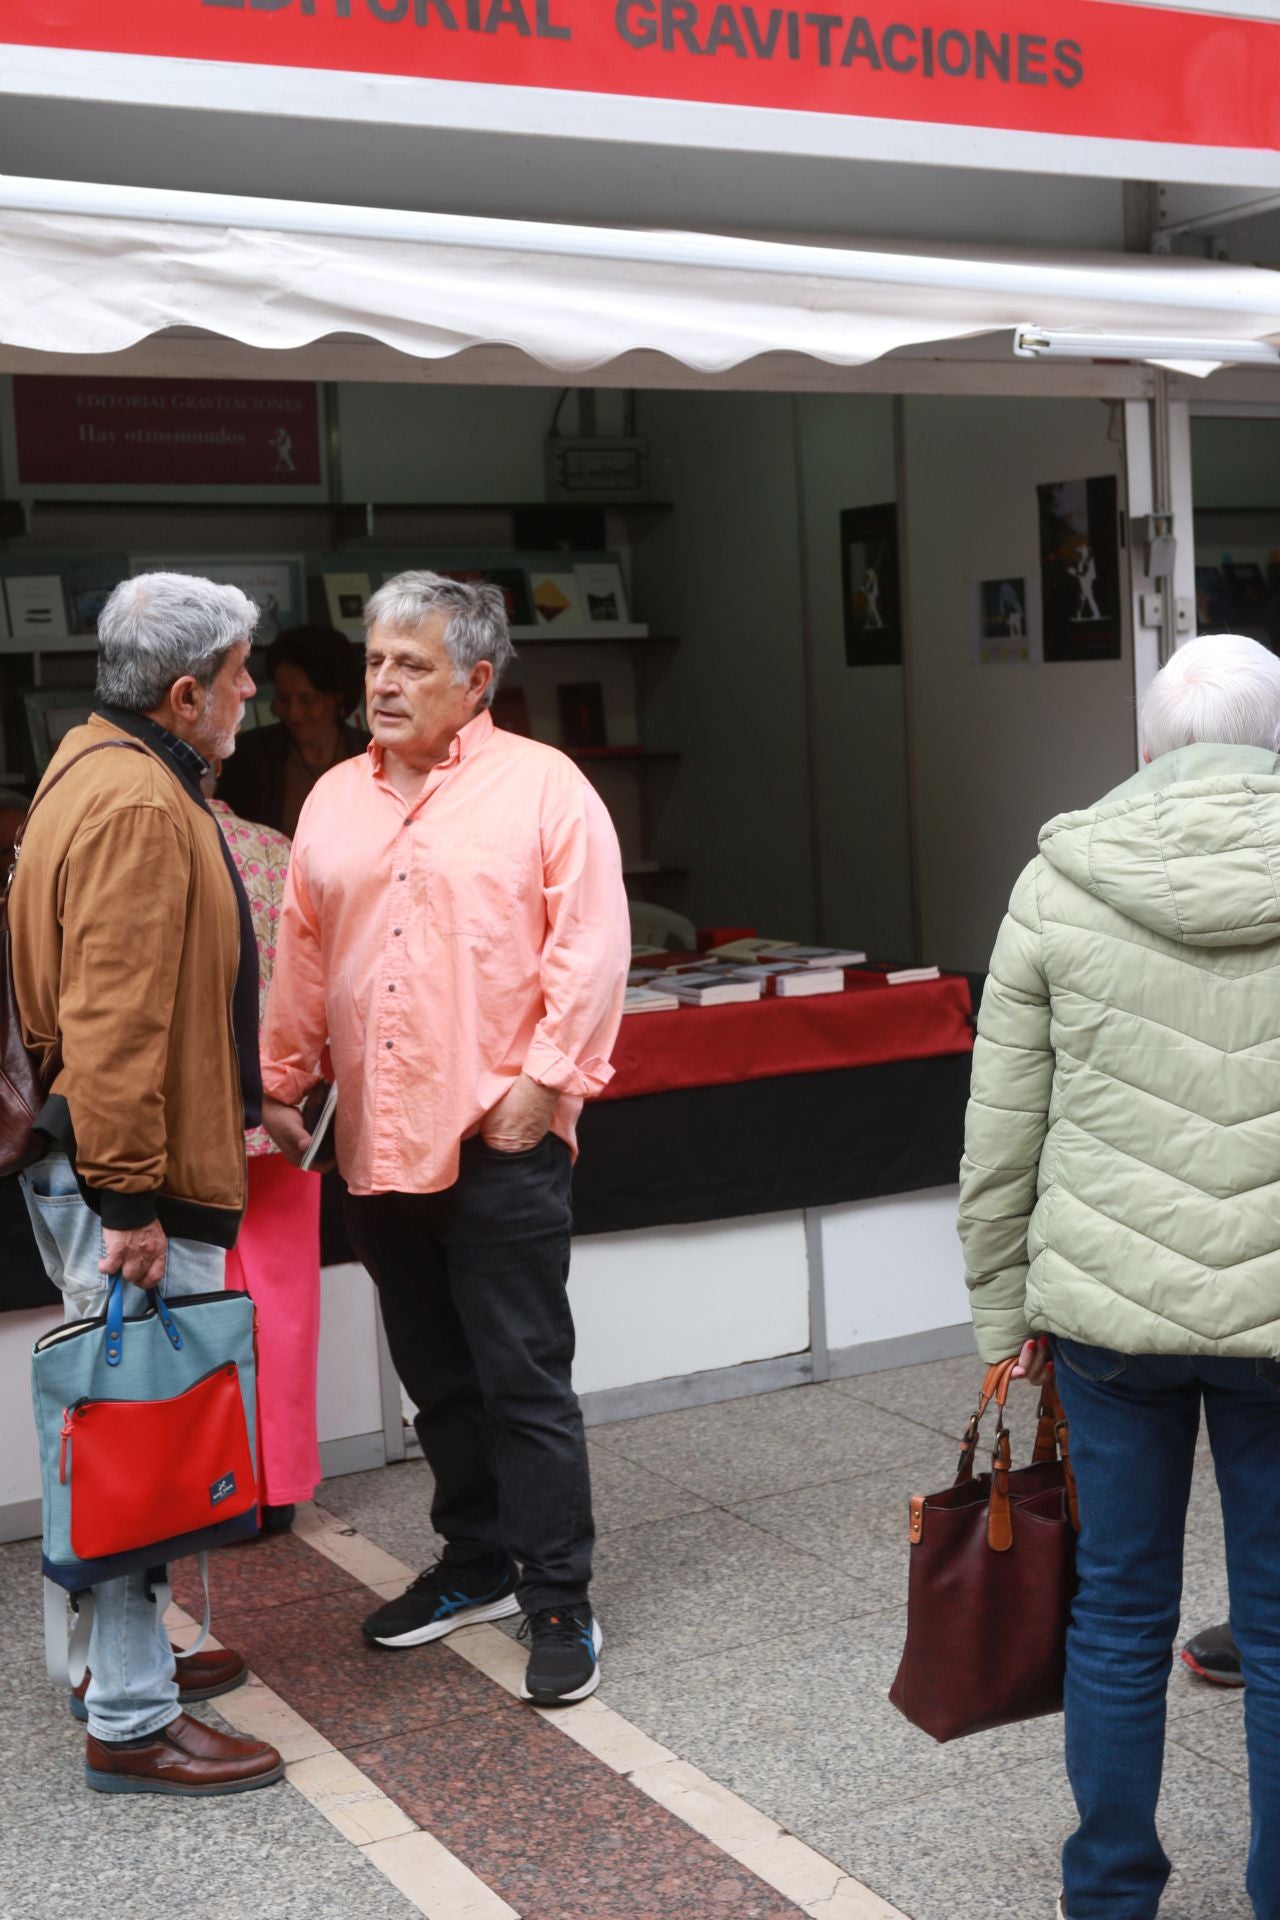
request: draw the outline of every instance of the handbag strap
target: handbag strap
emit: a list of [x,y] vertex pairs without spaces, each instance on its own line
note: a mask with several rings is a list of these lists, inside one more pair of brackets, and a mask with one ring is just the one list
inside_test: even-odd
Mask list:
[[[86,1589],[70,1597],[75,1616],[69,1633],[67,1614],[68,1592],[46,1576],[43,1583],[46,1666],[51,1683],[60,1688],[77,1689],[84,1679],[87,1667],[95,1613],[93,1589]],[[209,1588],[207,1551],[195,1555],[204,1598],[203,1620],[198,1635],[188,1648],[175,1650],[175,1659],[188,1658],[204,1647],[211,1629],[211,1601]],[[147,1569],[147,1594],[158,1608],[161,1621],[173,1599],[167,1566]]]
[[44,1580],[44,1620],[46,1667],[50,1679],[56,1687],[79,1688],[85,1676],[94,1617],[94,1598],[92,1590],[86,1589],[73,1597],[74,1620],[69,1633],[67,1613],[68,1594],[65,1589],[46,1576]]
[[[208,1552],[200,1551],[195,1557],[202,1588],[204,1605],[202,1623],[197,1636],[186,1649],[174,1649],[176,1660],[187,1659],[202,1649],[209,1637],[211,1626],[211,1601],[208,1576]],[[167,1567],[148,1570],[148,1593],[158,1607],[161,1620],[172,1602],[172,1591]]]
[[[958,1487],[971,1481],[980,1426],[989,1406],[994,1402],[997,1408],[997,1426],[993,1450],[988,1517],[988,1545],[995,1551],[1008,1551],[1013,1545],[1012,1505],[1009,1493],[1009,1476],[1012,1464],[1010,1435],[1003,1421],[1008,1395],[1018,1361],[1016,1356],[987,1367],[977,1409],[970,1418],[963,1437],[954,1485]],[[1072,1528],[1079,1530],[1078,1492],[1070,1454],[1069,1426],[1055,1382],[1047,1380],[1042,1384],[1032,1465],[1061,1461],[1068,1509]]]
[[[112,1274],[105,1320],[106,1363],[110,1367],[118,1366],[122,1357],[124,1317],[124,1283],[121,1273]],[[181,1332],[159,1287],[151,1292],[151,1302],[175,1351],[181,1351],[184,1343]]]
[[149,755],[150,751],[142,742],[126,739],[111,739],[86,747],[70,757],[41,787],[35,796],[16,832],[12,845],[12,858],[6,888],[11,884],[22,844],[32,816],[41,803],[53,789],[78,762],[96,752],[113,749],[125,749]]

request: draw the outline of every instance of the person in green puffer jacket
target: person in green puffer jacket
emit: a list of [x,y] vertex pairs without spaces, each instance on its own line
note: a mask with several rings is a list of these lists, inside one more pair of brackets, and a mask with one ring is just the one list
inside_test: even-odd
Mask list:
[[1052,1369],[1068,1416],[1080,1499],[1079,1583],[1067,1642],[1066,1759],[1081,1823],[1064,1848],[1062,1913],[1072,1920],[1153,1920],[1170,1870],[1154,1821],[1163,1761],[1165,1698],[1179,1616],[1185,1519],[1202,1404],[1223,1504],[1233,1627],[1248,1687],[1246,1720],[1253,1824],[1247,1883],[1257,1920],[1280,1920],[1280,868],[1280,660],[1251,639],[1221,635],[1186,644],[1152,682],[1143,709],[1144,769],[1091,808],[1052,819],[1039,833],[1039,853],[1019,878],[996,943],[980,1013],[961,1175],[960,1226],[979,1352],[989,1363],[1015,1356],[1033,1384]]

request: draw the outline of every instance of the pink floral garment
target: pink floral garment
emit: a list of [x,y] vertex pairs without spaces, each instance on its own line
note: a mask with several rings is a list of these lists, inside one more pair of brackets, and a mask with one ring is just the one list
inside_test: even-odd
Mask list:
[[[277,933],[290,854],[290,839],[268,826],[243,820],[224,803],[214,798],[209,802],[248,897],[259,953],[259,1020],[261,1025],[275,961]],[[246,1151],[252,1157],[279,1152],[262,1127],[246,1132]]]

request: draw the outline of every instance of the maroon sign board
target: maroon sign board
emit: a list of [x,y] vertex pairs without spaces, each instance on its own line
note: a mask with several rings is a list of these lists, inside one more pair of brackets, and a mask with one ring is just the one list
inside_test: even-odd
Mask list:
[[105,485],[303,487],[322,483],[321,438],[317,388],[314,383],[143,379],[119,377],[17,375],[12,383],[19,487],[43,485]]

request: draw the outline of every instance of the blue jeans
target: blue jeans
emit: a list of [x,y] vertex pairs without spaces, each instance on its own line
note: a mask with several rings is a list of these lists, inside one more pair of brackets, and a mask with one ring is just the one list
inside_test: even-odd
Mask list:
[[1132,1356],[1054,1338],[1057,1383],[1069,1422],[1080,1504],[1079,1581],[1068,1638],[1065,1708],[1066,1763],[1081,1823],[1063,1851],[1067,1920],[1153,1920],[1170,1870],[1154,1820],[1162,1775],[1167,1686],[1180,1613],[1185,1522],[1203,1399],[1224,1518],[1232,1626],[1243,1660],[1252,1832],[1246,1883],[1258,1920],[1280,1920],[1280,1363],[1270,1360]]
[[[119,1741],[159,1731],[180,1713],[173,1652],[157,1606],[148,1596],[145,1575],[140,1572],[100,1584],[94,1589],[95,1611],[89,1655],[91,1678],[86,1698],[90,1732],[99,1739]],[[55,1151],[23,1172],[20,1184],[46,1272],[62,1294],[67,1321],[104,1314],[110,1279],[97,1271],[104,1249],[100,1220],[82,1201],[67,1156]],[[202,1243],[171,1239],[162,1291],[169,1296],[222,1289],[226,1256],[221,1249]],[[125,1315],[140,1312],[149,1298],[141,1289],[125,1285]]]

